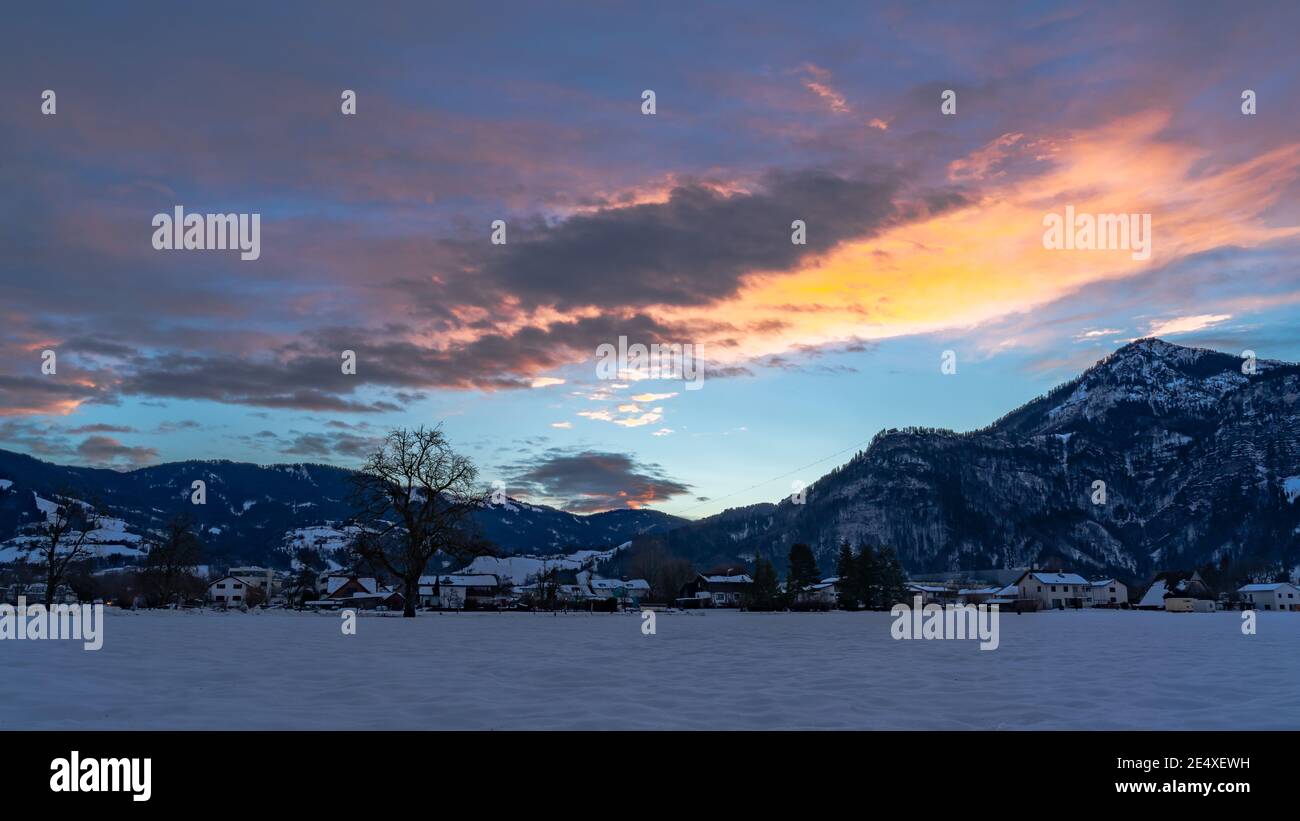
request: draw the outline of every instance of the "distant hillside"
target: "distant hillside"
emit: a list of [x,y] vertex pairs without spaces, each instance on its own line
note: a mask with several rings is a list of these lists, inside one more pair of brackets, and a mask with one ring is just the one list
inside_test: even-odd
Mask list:
[[[933,429],[890,430],[879,433],[867,449],[808,488],[804,506],[783,500],[774,506],[734,509],[674,531],[663,538],[671,549],[703,565],[732,562],[759,554],[782,557],[797,540],[812,544],[826,570],[834,566],[832,555],[842,539],[893,546],[911,572],[1058,564],[1084,572],[1147,579],[1153,571],[1224,562],[1300,566],[1300,365],[1260,361],[1255,375],[1242,374],[1240,357],[1148,339],[1128,344],[1078,377],[981,430],[963,434]],[[1092,504],[1093,481],[1105,482],[1106,504]]]
[[[104,538],[134,546],[139,535],[160,527],[171,516],[181,512],[193,515],[202,532],[207,554],[214,563],[253,562],[285,566],[295,545],[338,548],[346,538],[337,528],[349,514],[350,471],[317,463],[263,466],[226,461],[193,461],[170,463],[126,472],[56,465],[14,452],[0,450],[0,548],[20,534],[24,526],[42,520],[37,499],[52,499],[57,490],[68,487],[99,500],[111,515],[121,520],[122,538],[110,534]],[[610,547],[644,533],[658,532],[683,524],[684,520],[651,510],[618,510],[582,516],[545,506],[510,500],[508,504],[483,509],[475,517],[481,533],[507,553],[543,554]],[[206,481],[207,504],[194,506],[189,500],[193,480]]]

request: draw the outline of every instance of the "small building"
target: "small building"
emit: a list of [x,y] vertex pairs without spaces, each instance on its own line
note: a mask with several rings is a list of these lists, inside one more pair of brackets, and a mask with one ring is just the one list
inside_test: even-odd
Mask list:
[[1183,571],[1165,571],[1155,576],[1137,606],[1140,609],[1160,609],[1176,612],[1213,612],[1216,608],[1214,595],[1196,571],[1190,574]]
[[359,594],[372,594],[380,592],[380,586],[375,578],[350,575],[331,574],[327,582],[324,599],[349,599]]
[[908,583],[907,588],[908,593],[913,597],[920,596],[923,605],[934,604],[944,604],[953,600],[953,591],[942,585],[918,583]]
[[246,602],[248,595],[248,585],[241,579],[230,575],[226,575],[209,583],[207,590],[208,599],[215,604],[225,607],[234,606],[241,606]]
[[975,604],[988,603],[992,599],[999,597],[1002,588],[998,586],[987,586],[989,587],[969,588],[962,588],[958,590],[958,602],[964,604]]
[[684,585],[679,592],[678,603],[686,607],[704,607],[737,608],[741,606],[742,596],[753,586],[753,579],[747,574],[713,575],[700,574],[693,580]]
[[648,582],[642,579],[628,580],[589,578],[586,582],[585,594],[594,599],[606,599],[613,598],[624,604],[635,606],[643,599],[649,597],[650,587]]
[[337,602],[339,607],[364,610],[383,609],[393,611],[404,610],[405,599],[402,593],[386,588],[382,588],[376,592],[354,592],[349,596],[338,596],[325,600]]
[[1238,589],[1244,605],[1249,609],[1291,611],[1300,611],[1300,589],[1289,583],[1261,583],[1244,585]]
[[1017,598],[1036,600],[1038,609],[1054,609],[1077,608],[1085,606],[1088,602],[1090,583],[1078,574],[1053,572],[1027,571],[1014,583],[1019,593]]
[[839,592],[838,577],[832,577],[817,583],[809,585],[795,593],[795,604],[804,608],[827,609],[835,607],[839,600]]
[[651,588],[649,582],[644,579],[632,579],[624,581],[624,588],[626,592],[626,597],[625,601],[634,606],[639,606],[641,602],[649,598],[651,594]]
[[268,594],[279,588],[279,579],[271,568],[256,566],[245,566],[243,567],[232,567],[228,569],[228,574],[244,581],[245,585],[263,588]]
[[421,605],[446,609],[480,608],[497,606],[502,603],[499,599],[501,592],[501,579],[495,574],[449,574],[436,576],[424,576],[419,579],[419,597]]
[[1128,589],[1125,584],[1113,578],[1089,582],[1088,599],[1089,606],[1096,607],[1118,607],[1128,602]]
[[1164,598],[1164,609],[1168,612],[1214,612],[1218,609],[1215,600],[1211,598],[1196,598],[1187,596],[1171,595]]

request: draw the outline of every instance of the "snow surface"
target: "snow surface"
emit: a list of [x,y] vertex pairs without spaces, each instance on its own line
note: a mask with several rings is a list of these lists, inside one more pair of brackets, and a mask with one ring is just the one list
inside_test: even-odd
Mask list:
[[638,614],[421,614],[416,620],[361,615],[355,636],[342,636],[338,614],[107,611],[103,650],[86,653],[79,642],[0,640],[0,666],[10,684],[0,702],[0,729],[433,729],[888,728],[901,729],[1300,729],[1300,653],[1300,614],[1259,612],[1257,636],[1242,636],[1240,613],[1170,614],[1162,612],[1100,611],[1003,615],[999,649],[981,652],[972,641],[894,641],[888,613],[761,614],[715,611],[657,615],[657,635],[643,636]]

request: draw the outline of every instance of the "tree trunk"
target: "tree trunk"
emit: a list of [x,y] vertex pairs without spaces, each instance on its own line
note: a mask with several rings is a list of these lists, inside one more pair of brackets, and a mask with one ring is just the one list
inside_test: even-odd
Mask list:
[[415,617],[416,613],[416,606],[418,599],[418,577],[405,579],[404,608],[403,617],[408,618]]

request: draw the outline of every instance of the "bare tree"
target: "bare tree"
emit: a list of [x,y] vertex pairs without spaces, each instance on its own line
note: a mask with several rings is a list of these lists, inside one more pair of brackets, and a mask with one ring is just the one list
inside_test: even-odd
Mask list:
[[35,555],[44,568],[46,583],[44,603],[47,608],[52,604],[57,588],[67,575],[70,567],[75,563],[90,558],[94,552],[93,547],[87,544],[88,534],[98,526],[98,518],[94,506],[83,501],[75,491],[63,490],[55,495],[56,508],[46,516],[46,520],[35,529],[39,539],[24,548],[31,555]]
[[144,572],[141,579],[145,585],[150,604],[154,606],[168,604],[181,597],[197,595],[204,585],[194,574],[202,554],[202,542],[194,531],[192,519],[188,515],[182,514],[171,519],[160,535],[152,538]]
[[695,577],[694,567],[689,560],[673,555],[657,541],[636,542],[632,547],[628,559],[628,572],[632,577],[645,579],[651,587],[651,600],[671,605],[678,594],[680,588]]
[[420,580],[429,561],[439,552],[459,561],[493,553],[491,546],[472,533],[470,515],[488,502],[488,491],[477,487],[477,470],[469,459],[454,452],[439,427],[432,429],[421,427],[415,430],[397,429],[390,432],[382,445],[354,476],[353,523],[360,526],[352,546],[356,555],[400,579],[404,586],[404,617],[415,617]]

